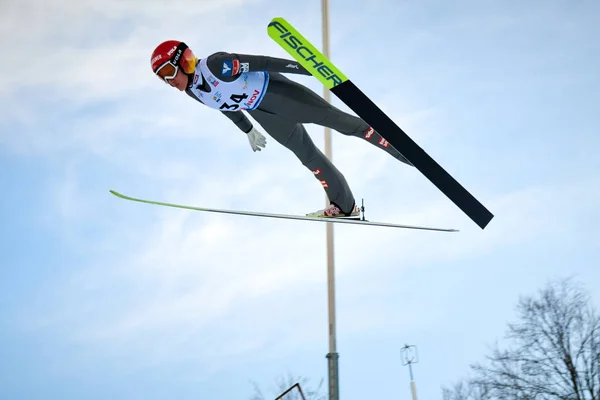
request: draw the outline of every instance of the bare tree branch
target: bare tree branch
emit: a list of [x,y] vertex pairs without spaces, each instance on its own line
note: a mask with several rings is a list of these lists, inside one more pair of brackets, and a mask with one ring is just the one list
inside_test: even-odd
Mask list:
[[559,281],[551,282],[535,296],[521,297],[517,305],[518,322],[507,324],[506,338],[510,344],[504,349],[500,349],[497,344],[489,356],[485,357],[486,365],[479,363],[470,366],[475,376],[451,389],[443,389],[443,400],[479,400],[469,396],[470,390],[476,388],[485,388],[485,399],[514,400],[600,400],[600,318],[590,302],[587,293],[570,279],[564,279]]

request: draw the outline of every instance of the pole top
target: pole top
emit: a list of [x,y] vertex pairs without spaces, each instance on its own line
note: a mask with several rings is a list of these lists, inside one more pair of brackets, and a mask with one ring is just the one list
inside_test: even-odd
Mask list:
[[418,356],[417,349],[415,345],[410,345],[406,344],[405,346],[401,348],[401,354],[403,361],[403,365],[407,365],[411,364],[419,362],[418,361]]

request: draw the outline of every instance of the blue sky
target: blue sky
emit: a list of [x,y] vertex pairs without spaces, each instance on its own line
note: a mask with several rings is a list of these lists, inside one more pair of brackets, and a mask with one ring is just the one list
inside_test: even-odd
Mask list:
[[[0,297],[0,393],[2,399],[147,399],[250,398],[254,380],[268,391],[277,375],[288,372],[318,380],[326,375],[327,311],[325,225],[319,224],[189,212],[125,202],[110,195],[109,189],[152,199],[223,208],[301,214],[323,208],[324,194],[315,178],[287,150],[268,137],[266,150],[253,154],[244,135],[226,118],[157,81],[149,69],[150,54],[157,43],[170,38],[184,39],[200,57],[219,50],[289,57],[267,36],[266,25],[275,16],[284,17],[320,47],[320,1],[308,0],[300,3],[245,0],[145,2],[112,0],[58,1],[11,0],[0,5],[0,39],[5,49],[0,66],[0,175],[3,188]],[[373,220],[459,228],[461,233],[449,234],[351,226],[335,226],[338,342],[341,398],[350,400],[381,397],[409,398],[408,371],[401,363],[400,347],[406,343],[418,345],[420,360],[414,371],[420,398],[441,398],[440,387],[460,379],[503,333],[520,295],[533,294],[550,279],[575,275],[590,290],[597,306],[600,248],[596,227],[600,224],[600,162],[597,155],[600,112],[598,1],[461,2],[373,0],[331,3],[331,59],[421,146],[496,215],[483,232],[423,176],[362,141],[333,133],[333,157]],[[323,88],[314,77],[289,76],[322,94]],[[322,148],[323,129],[307,126],[315,142]],[[333,96],[335,105],[350,111]]]

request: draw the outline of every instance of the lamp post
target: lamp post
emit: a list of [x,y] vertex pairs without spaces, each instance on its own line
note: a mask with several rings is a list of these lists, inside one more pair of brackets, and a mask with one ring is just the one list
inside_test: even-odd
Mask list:
[[[334,256],[333,224],[327,222],[326,227],[327,261],[328,291],[328,314],[329,322],[328,326],[329,342],[329,351],[327,355],[328,363],[329,400],[339,400],[339,391],[338,360],[339,356],[336,346],[336,329],[335,306],[335,279]],[[322,10],[322,35],[323,47],[322,52],[325,57],[329,59],[329,0],[321,0]],[[331,159],[331,129],[325,126],[325,156]],[[330,91],[324,86],[324,99],[330,103]],[[330,205],[328,199],[326,199],[326,206]]]
[[418,358],[416,346],[412,345],[405,345],[401,350],[401,354],[403,358],[403,365],[409,365],[410,381],[412,397],[412,400],[417,400],[416,385],[413,378],[412,364],[418,362]]

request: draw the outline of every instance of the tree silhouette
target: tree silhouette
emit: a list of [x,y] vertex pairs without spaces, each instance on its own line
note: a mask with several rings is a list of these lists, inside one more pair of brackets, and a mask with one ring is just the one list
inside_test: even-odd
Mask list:
[[[508,348],[501,349],[496,345],[491,355],[486,357],[488,366],[480,363],[471,366],[473,377],[452,389],[443,389],[444,400],[485,400],[489,399],[512,400],[600,400],[600,319],[587,293],[570,279],[564,279],[559,281],[551,282],[534,297],[522,297],[517,305],[518,322],[509,324],[506,336],[509,342]],[[474,393],[475,389],[485,397],[459,397],[467,393]]]

